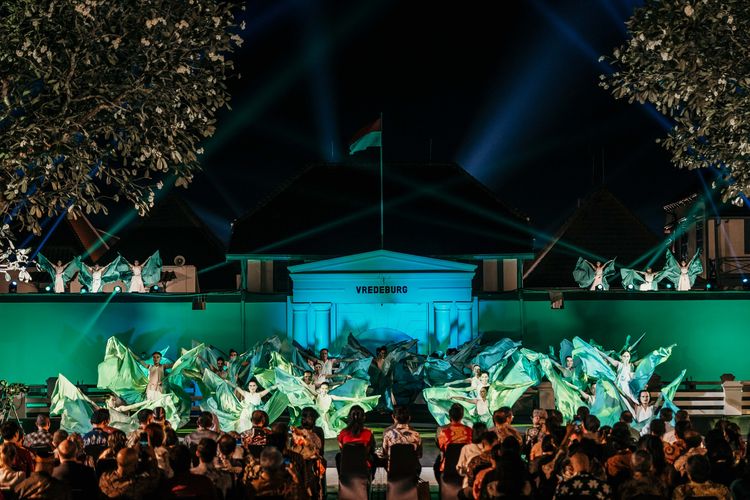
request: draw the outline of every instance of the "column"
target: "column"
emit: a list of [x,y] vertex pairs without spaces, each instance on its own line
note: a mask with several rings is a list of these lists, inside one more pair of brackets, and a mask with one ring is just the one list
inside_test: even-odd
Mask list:
[[538,390],[539,402],[539,408],[547,410],[548,409],[555,409],[555,399],[553,389],[551,383],[548,381],[543,381],[537,386]]
[[445,350],[450,344],[450,333],[451,327],[450,316],[451,302],[436,303],[433,304],[434,309],[435,321],[434,325],[435,331],[435,337],[437,345],[433,348],[439,350]]
[[473,338],[473,327],[472,316],[473,302],[456,302],[458,321],[457,336],[457,341],[456,346],[460,345],[467,342]]
[[724,381],[722,384],[724,395],[724,405],[723,412],[725,416],[737,416],[742,415],[743,391],[743,385],[741,381],[733,381]]
[[309,304],[305,303],[292,303],[292,327],[293,339],[301,345],[305,347],[309,347],[308,342],[308,316]]
[[331,303],[318,303],[313,305],[315,330],[314,333],[314,338],[309,339],[308,345],[315,345],[315,352],[317,352],[323,348],[330,348],[331,339],[330,336],[330,325]]

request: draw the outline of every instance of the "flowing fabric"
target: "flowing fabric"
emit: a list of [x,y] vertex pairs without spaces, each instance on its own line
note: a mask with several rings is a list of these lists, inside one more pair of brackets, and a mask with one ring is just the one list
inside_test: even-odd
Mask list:
[[55,293],[64,293],[66,284],[72,280],[78,270],[77,262],[75,259],[64,265],[61,268],[53,264],[45,257],[41,253],[37,253],[36,262],[38,268],[48,273],[53,282],[53,288]]
[[[497,349],[498,345],[509,346],[507,342],[501,341],[490,347],[490,354],[485,359],[501,359],[492,370],[494,375],[490,377],[487,394],[486,403],[472,391],[471,387],[464,389],[449,387],[429,387],[423,390],[422,394],[428,406],[429,410],[440,426],[448,423],[447,413],[453,403],[460,403],[466,409],[466,418],[475,422],[491,422],[491,410],[505,406],[512,407],[528,388],[537,385],[541,380],[542,373],[537,365],[538,353],[523,348],[518,349],[517,344],[510,341],[513,346],[510,350]],[[497,351],[502,351],[501,357]]]
[[341,430],[346,427],[346,419],[352,406],[359,405],[367,412],[376,406],[380,395],[367,396],[367,382],[359,379],[352,379],[324,394],[315,392],[297,377],[277,368],[276,373],[276,380],[280,390],[286,395],[290,409],[291,420],[293,424],[297,424],[301,409],[307,407],[312,407],[316,409],[320,416],[317,423],[323,430],[326,438],[336,437]]
[[[268,414],[270,423],[276,421],[288,404],[288,400],[283,391],[271,390],[271,396],[264,402],[257,396],[238,388],[209,370],[205,370],[203,376],[203,384],[207,388],[200,406],[203,411],[208,411],[216,415],[219,420],[222,430],[242,432],[252,427],[251,417],[254,410],[263,410]],[[238,392],[245,397],[241,399],[237,397]]]
[[658,290],[658,283],[667,276],[665,272],[655,272],[639,271],[632,269],[623,268],[620,270],[623,288],[628,289],[635,289],[641,291],[654,291]]
[[[70,433],[84,434],[93,428],[90,419],[95,410],[101,408],[89,398],[77,387],[60,373],[51,398],[50,411],[51,416],[61,416],[60,428]],[[138,426],[134,419],[123,413],[110,409],[110,425],[126,433],[130,432]]]
[[666,250],[666,259],[665,270],[666,278],[670,280],[678,291],[684,291],[690,290],[694,284],[696,277],[703,272],[703,266],[700,259],[701,249],[700,248],[684,268],[678,263],[671,251]]
[[79,282],[88,288],[91,293],[99,293],[104,284],[116,281],[120,279],[120,273],[118,269],[122,265],[123,258],[119,256],[109,264],[101,268],[97,271],[83,263],[80,255],[75,260],[75,264],[79,270],[78,276]]
[[603,264],[602,268],[598,270],[588,261],[579,257],[573,272],[573,278],[581,288],[587,288],[594,290],[600,284],[604,290],[609,290],[609,280],[615,274],[614,259],[612,259]]
[[564,378],[550,357],[545,355],[540,354],[539,357],[540,368],[551,384],[554,393],[555,401],[555,406],[562,414],[566,422],[573,420],[578,408],[587,404],[582,398],[582,391],[574,384]]
[[191,395],[185,390],[192,387],[195,382],[203,382],[198,362],[205,354],[207,347],[201,344],[185,352],[172,366],[171,370],[162,380],[164,393],[146,399],[146,390],[148,383],[147,370],[139,361],[132,352],[115,337],[111,337],[107,343],[104,360],[98,366],[99,376],[97,386],[101,388],[110,389],[127,404],[116,409],[120,411],[135,411],[145,408],[152,409],[161,405],[165,408],[167,419],[177,428],[184,424],[189,417],[191,405]]

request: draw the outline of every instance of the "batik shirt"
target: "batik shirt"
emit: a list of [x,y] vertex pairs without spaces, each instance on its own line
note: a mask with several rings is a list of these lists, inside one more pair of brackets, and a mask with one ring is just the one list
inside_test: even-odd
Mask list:
[[45,430],[41,429],[36,431],[25,436],[23,440],[23,446],[27,448],[45,447],[46,446],[52,448],[52,434]]
[[391,446],[398,444],[412,444],[419,455],[422,447],[420,434],[409,425],[407,424],[397,424],[385,430],[383,436],[383,452],[384,456],[389,457]]
[[555,494],[555,499],[574,498],[594,498],[603,500],[611,498],[611,490],[608,484],[587,473],[583,473],[575,476],[559,484]]
[[686,484],[678,486],[673,493],[673,500],[680,500],[697,497],[704,498],[715,498],[718,500],[731,500],[732,496],[728,488],[721,484],[716,483],[709,481],[701,483],[690,482]]

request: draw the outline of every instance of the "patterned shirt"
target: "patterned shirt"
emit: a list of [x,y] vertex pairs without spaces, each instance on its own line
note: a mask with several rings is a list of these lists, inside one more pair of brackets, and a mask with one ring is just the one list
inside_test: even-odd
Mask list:
[[265,446],[267,443],[267,438],[271,431],[265,427],[255,427],[255,426],[241,433],[241,438],[244,446]]
[[495,432],[498,437],[498,444],[501,444],[506,437],[513,436],[521,445],[523,440],[521,434],[514,428],[509,424],[503,424],[499,426],[492,427],[489,431]]
[[52,434],[46,430],[42,429],[38,429],[38,430],[25,436],[23,440],[23,446],[27,448],[43,447],[47,447],[52,448]]
[[103,473],[99,481],[99,488],[107,497],[112,498],[126,497],[135,500],[140,500],[146,496],[151,494],[157,485],[157,481],[155,476],[144,474],[136,474],[128,476],[121,476],[117,470]]
[[701,483],[696,483],[692,481],[686,484],[678,486],[673,493],[673,500],[681,500],[696,497],[712,497],[718,500],[731,500],[732,496],[728,488],[724,485],[708,481]]
[[101,446],[106,447],[108,444],[108,440],[109,434],[101,428],[95,428],[83,435],[84,446]]
[[[460,423],[450,422],[448,425],[438,428],[437,435],[437,441],[439,449],[444,454],[449,444],[468,444],[472,442],[472,428]],[[440,465],[441,472],[444,468],[444,455]]]
[[409,425],[407,424],[397,424],[385,430],[383,436],[383,453],[385,457],[390,457],[390,447],[397,444],[409,444],[413,445],[419,457],[422,455],[422,444],[420,434]]
[[603,500],[611,498],[611,490],[608,484],[587,473],[582,473],[560,483],[557,488],[555,494],[555,499],[590,497]]

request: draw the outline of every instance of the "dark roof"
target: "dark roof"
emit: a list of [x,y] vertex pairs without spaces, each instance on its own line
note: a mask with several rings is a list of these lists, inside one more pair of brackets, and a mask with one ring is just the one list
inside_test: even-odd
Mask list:
[[[495,195],[457,164],[389,164],[384,165],[384,248],[391,251],[432,256],[502,255],[531,253],[531,239],[527,230],[528,218],[501,203]],[[307,167],[300,174],[283,185],[256,209],[234,222],[228,254],[232,256],[246,255],[323,257],[361,253],[380,248],[379,164],[318,164]]]
[[639,269],[646,266],[645,258],[637,264],[633,264],[651,251],[656,252],[661,240],[610,192],[606,188],[600,187],[587,197],[580,206],[564,224],[553,238],[526,267],[524,275],[524,287],[530,288],[553,287],[577,287],[572,275],[578,256],[604,261],[614,258],[617,267],[632,265]]
[[[33,239],[29,246],[41,253],[52,262],[61,261],[65,264],[76,257],[85,254],[88,248],[92,248],[89,258],[92,262],[98,262],[105,254],[114,240],[104,241],[100,233],[85,215],[79,215],[74,219],[66,215],[60,221],[54,229],[51,224],[43,229],[42,236]],[[42,243],[44,236],[48,238]]]
[[[146,216],[138,219],[130,229],[125,231],[117,243],[108,254],[108,258],[113,258],[119,253],[131,262],[137,259],[143,261],[158,249],[164,265],[173,265],[176,256],[181,255],[185,258],[186,264],[196,266],[198,271],[225,262],[225,248],[221,242],[178,194],[171,192],[158,202]],[[234,277],[237,271],[231,266],[223,266],[212,272],[200,274],[199,281],[201,290],[214,289],[235,289]]]

